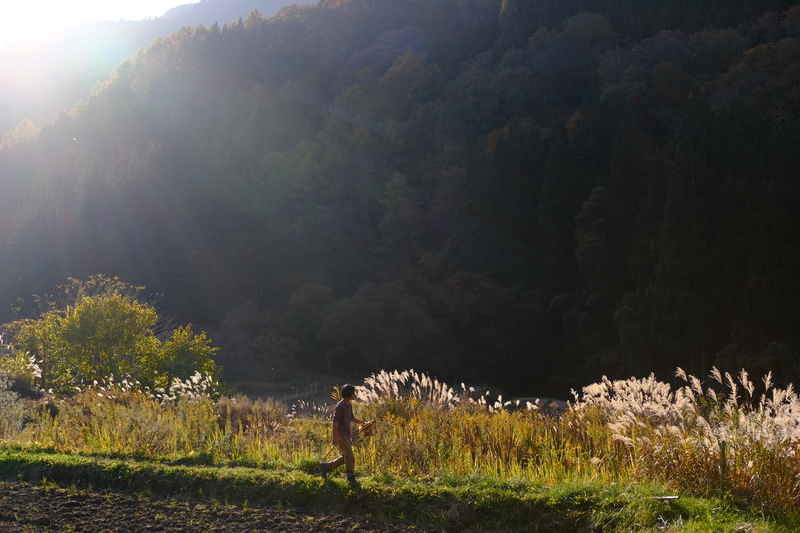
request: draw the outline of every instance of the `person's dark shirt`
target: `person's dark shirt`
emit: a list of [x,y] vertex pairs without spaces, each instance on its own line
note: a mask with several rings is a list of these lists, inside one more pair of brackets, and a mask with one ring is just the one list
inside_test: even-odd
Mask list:
[[338,427],[340,436],[351,438],[351,423],[354,417],[352,409],[352,405],[343,401],[339,401],[335,408],[332,420],[333,420],[334,425]]

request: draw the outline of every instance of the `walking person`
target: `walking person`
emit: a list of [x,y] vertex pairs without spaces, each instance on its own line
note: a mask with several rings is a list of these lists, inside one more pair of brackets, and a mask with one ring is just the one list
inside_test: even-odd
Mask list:
[[332,420],[333,443],[340,451],[341,455],[332,462],[324,462],[320,464],[320,470],[324,479],[329,473],[340,466],[345,465],[346,477],[351,486],[357,487],[361,484],[356,480],[354,471],[355,459],[352,449],[351,430],[351,423],[356,423],[364,426],[367,422],[359,419],[354,416],[351,403],[355,398],[355,386],[346,383],[341,390],[341,400],[336,404]]

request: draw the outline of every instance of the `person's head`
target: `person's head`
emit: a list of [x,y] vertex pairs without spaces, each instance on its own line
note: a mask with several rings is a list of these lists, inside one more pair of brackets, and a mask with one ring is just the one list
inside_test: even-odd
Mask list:
[[351,384],[347,384],[342,387],[341,391],[341,395],[342,399],[352,399],[355,395],[355,386]]

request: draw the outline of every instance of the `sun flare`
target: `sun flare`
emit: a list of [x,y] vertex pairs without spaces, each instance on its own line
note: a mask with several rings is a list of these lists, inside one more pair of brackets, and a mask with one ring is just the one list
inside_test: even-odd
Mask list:
[[139,20],[161,16],[170,9],[182,4],[195,3],[191,0],[87,0],[66,2],[62,0],[28,0],[23,2],[1,2],[0,7],[0,50],[8,43],[40,35],[57,28],[94,20]]

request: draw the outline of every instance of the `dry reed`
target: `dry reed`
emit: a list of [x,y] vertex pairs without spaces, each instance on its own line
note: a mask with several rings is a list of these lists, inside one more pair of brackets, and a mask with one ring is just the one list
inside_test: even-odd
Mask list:
[[[675,390],[653,377],[601,382],[584,387],[566,412],[554,414],[534,404],[520,406],[515,402],[491,401],[462,385],[460,392],[428,376],[411,371],[372,374],[357,391],[356,413],[362,418],[378,419],[369,436],[356,435],[354,444],[360,471],[370,474],[387,473],[406,476],[459,476],[549,484],[578,479],[615,480],[657,480],[694,494],[707,495],[721,490],[766,509],[781,511],[797,509],[800,490],[800,403],[794,390],[774,388],[768,375],[759,391],[744,371],[735,378],[714,370],[709,385],[678,370],[686,385]],[[153,458],[191,459],[244,464],[311,464],[330,448],[329,405],[298,404],[292,408],[270,400],[252,400],[243,395],[217,398],[210,380],[198,377],[154,393],[124,381],[99,383],[68,397],[47,397],[51,409],[43,409],[8,392],[6,381],[1,384],[0,437],[19,446],[41,447],[62,452]],[[721,470],[723,441],[727,461]]]

